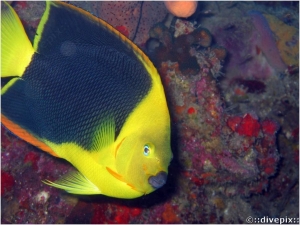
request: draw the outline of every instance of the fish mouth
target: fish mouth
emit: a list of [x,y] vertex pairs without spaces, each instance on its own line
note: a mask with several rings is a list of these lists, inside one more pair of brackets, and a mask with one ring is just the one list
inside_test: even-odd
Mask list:
[[161,187],[166,183],[167,177],[167,173],[163,171],[161,171],[154,176],[150,176],[148,180],[148,183],[155,189],[157,189]]

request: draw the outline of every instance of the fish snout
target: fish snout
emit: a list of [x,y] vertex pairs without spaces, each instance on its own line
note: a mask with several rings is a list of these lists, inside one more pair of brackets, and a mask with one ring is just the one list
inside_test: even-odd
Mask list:
[[148,180],[148,183],[155,189],[157,189],[161,187],[166,183],[167,179],[167,173],[163,171],[161,171],[154,176],[150,176]]

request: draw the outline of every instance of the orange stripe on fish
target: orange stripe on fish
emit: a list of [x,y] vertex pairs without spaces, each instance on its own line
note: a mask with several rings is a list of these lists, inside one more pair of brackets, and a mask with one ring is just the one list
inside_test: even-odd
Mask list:
[[17,136],[29,143],[43,150],[56,157],[59,157],[51,148],[44,143],[39,140],[33,136],[28,132],[22,128],[18,125],[9,120],[8,118],[1,114],[1,120],[2,124],[6,127]]
[[125,139],[124,137],[121,142],[117,145],[115,152],[115,157],[116,159],[117,152],[119,149],[119,148]]

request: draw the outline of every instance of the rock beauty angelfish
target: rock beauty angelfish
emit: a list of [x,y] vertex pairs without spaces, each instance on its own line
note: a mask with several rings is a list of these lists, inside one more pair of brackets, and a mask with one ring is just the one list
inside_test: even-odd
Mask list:
[[69,161],[77,170],[54,182],[47,180],[42,182],[52,186],[63,189],[69,193],[86,195],[99,194],[120,198],[135,198],[150,193],[164,185],[167,179],[168,167],[172,158],[170,143],[170,118],[163,87],[159,74],[147,56],[132,42],[104,21],[79,8],[63,2],[46,2],[46,8],[37,29],[33,44],[29,40],[18,16],[10,5],[2,2],[1,20],[1,77],[9,81],[2,87],[1,94],[2,105],[1,116],[2,124],[17,136],[52,155]]

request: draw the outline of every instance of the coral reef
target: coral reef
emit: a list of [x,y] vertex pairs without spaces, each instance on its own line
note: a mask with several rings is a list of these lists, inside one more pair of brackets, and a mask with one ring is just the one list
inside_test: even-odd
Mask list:
[[[81,196],[71,195],[42,183],[46,179],[55,180],[74,169],[70,164],[41,151],[14,136],[2,126],[1,131],[1,223],[246,223],[246,218],[279,217],[299,218],[299,78],[298,63],[299,59],[298,14],[293,4],[281,2],[266,4],[251,2],[199,2],[201,12],[196,11],[194,16],[188,19],[180,19],[171,17],[171,21],[162,21],[166,13],[159,13],[162,17],[149,21],[148,25],[140,23],[138,34],[143,37],[138,43],[141,47],[147,42],[146,47],[147,53],[158,69],[165,89],[172,121],[172,149],[174,157],[169,169],[169,176],[166,185],[153,193],[137,199],[129,200],[116,199],[103,196]],[[267,20],[260,28],[262,33],[267,32],[277,42],[267,46],[281,58],[286,67],[284,73],[275,68],[270,55],[257,43],[258,30],[248,14],[249,10],[255,10]],[[130,38],[135,31],[142,4],[136,2],[132,3],[116,2],[116,14],[123,6],[122,23],[113,25]],[[45,4],[36,2],[17,2],[12,4],[21,16],[22,21],[32,38]],[[102,18],[101,14],[106,8],[112,10],[112,5],[106,6],[93,2],[75,3]],[[106,13],[106,20],[114,21],[114,14]],[[149,9],[156,10],[156,3],[148,2]],[[138,16],[130,20],[128,14]]]
[[273,15],[268,14],[264,14],[272,31],[276,36],[277,38],[277,44],[278,48],[280,51],[280,55],[282,59],[286,65],[296,65],[300,62],[298,62],[299,56],[299,31],[293,26],[291,26],[278,19],[278,18]]
[[158,46],[154,46],[154,49],[148,47],[148,51],[150,52],[150,56],[155,65],[159,67],[159,63],[169,60],[173,62],[178,62],[180,71],[184,74],[194,75],[198,73],[200,69],[199,64],[198,66],[197,58],[190,53],[191,47],[192,46],[196,48],[204,47],[206,48],[210,46],[212,41],[212,37],[209,31],[205,28],[201,28],[195,29],[189,33],[187,30],[186,33],[178,36],[176,38],[172,38],[172,35],[165,25],[161,23],[154,26],[150,31],[150,37],[154,39],[149,40],[153,42],[155,38],[158,43]]
[[262,51],[268,62],[273,68],[279,72],[284,72],[286,68],[286,66],[283,62],[281,58],[272,32],[267,21],[263,15],[258,11],[251,10],[248,13],[255,28],[255,32],[253,32],[253,36],[252,38],[255,46]]
[[136,43],[138,45],[141,47],[145,45],[146,40],[149,38],[148,33],[149,29],[156,23],[163,20],[167,14],[167,11],[165,7],[163,2],[153,2],[151,3],[147,1],[143,2],[133,1],[112,1],[90,2],[91,3],[73,1],[69,3],[73,4],[90,12],[96,16],[106,21]]
[[69,195],[60,195],[58,191],[42,183],[40,180],[57,178],[73,169],[68,163],[62,161],[52,157],[15,137],[11,134],[1,125],[1,185],[1,191],[2,223],[63,223],[71,211],[78,201],[76,197]]

